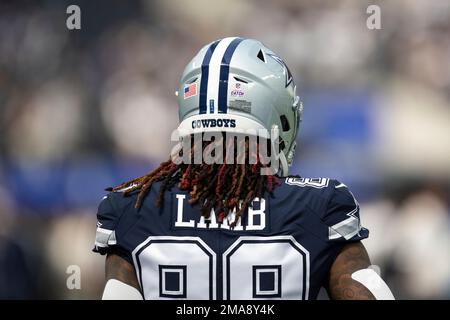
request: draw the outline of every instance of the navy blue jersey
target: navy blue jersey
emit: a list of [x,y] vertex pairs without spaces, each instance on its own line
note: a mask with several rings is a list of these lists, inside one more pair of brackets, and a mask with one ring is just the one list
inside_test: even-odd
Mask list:
[[280,179],[281,184],[275,188],[272,196],[266,192],[264,198],[255,199],[234,229],[228,227],[234,219],[234,211],[220,225],[213,211],[208,221],[201,217],[198,205],[191,206],[188,202],[189,194],[174,187],[165,193],[162,206],[158,209],[155,205],[160,183],[155,183],[139,210],[134,208],[137,192],[125,198],[121,192],[111,193],[104,197],[99,207],[96,239],[94,251],[104,254],[110,252],[119,254],[134,265],[145,299],[168,299],[173,298],[204,299],[316,299],[319,289],[326,284],[330,267],[344,245],[349,242],[358,241],[368,236],[368,230],[360,226],[359,204],[345,185],[335,180],[323,178],[314,179],[293,177]]

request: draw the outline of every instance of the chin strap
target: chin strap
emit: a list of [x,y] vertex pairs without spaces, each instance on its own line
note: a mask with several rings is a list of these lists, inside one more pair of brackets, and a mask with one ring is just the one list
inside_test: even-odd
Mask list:
[[367,269],[362,269],[355,272],[351,275],[352,279],[360,283],[368,289],[372,293],[376,300],[395,300],[394,296],[387,285],[379,275],[372,269],[366,268]]
[[116,279],[111,279],[107,281],[104,290],[102,300],[143,300],[141,293],[137,289],[132,286],[120,281]]

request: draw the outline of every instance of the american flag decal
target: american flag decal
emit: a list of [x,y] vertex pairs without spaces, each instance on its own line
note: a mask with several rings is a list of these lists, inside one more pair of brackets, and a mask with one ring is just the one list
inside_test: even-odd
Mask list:
[[186,85],[184,88],[184,99],[186,99],[193,96],[197,95],[197,84],[195,83],[191,83],[193,84]]

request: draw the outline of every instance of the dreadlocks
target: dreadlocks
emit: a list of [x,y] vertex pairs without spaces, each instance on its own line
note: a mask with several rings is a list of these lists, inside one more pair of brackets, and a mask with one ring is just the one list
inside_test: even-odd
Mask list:
[[220,224],[229,212],[236,211],[235,219],[230,225],[233,229],[242,215],[249,206],[254,198],[263,197],[265,192],[272,193],[274,187],[279,183],[277,177],[270,175],[260,175],[261,169],[267,166],[261,164],[257,155],[249,153],[249,142],[245,140],[245,152],[241,155],[246,160],[256,156],[257,161],[252,165],[249,161],[236,161],[232,164],[222,163],[204,164],[176,164],[171,160],[162,162],[159,167],[145,175],[125,182],[115,187],[105,189],[109,191],[123,191],[123,196],[129,196],[133,191],[140,190],[134,207],[139,209],[142,205],[144,199],[150,190],[153,183],[162,181],[155,206],[160,207],[164,197],[164,193],[177,183],[180,190],[189,190],[189,205],[200,203],[200,215],[208,219],[213,208],[217,214],[217,218]]

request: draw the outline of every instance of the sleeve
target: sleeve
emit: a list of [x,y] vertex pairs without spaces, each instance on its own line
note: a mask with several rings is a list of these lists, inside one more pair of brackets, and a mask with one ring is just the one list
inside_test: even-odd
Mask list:
[[97,215],[97,225],[95,239],[95,243],[93,251],[101,254],[102,255],[109,253],[113,253],[118,255],[130,262],[132,261],[130,253],[128,252],[118,244],[116,233],[122,215],[122,211],[116,208],[113,203],[113,198],[114,194],[109,194],[103,198],[98,208]]
[[369,230],[361,226],[360,217],[360,208],[357,201],[346,185],[338,181],[334,180],[331,186],[333,189],[331,193],[325,213],[322,219],[324,223],[328,226],[328,241],[333,242],[352,242],[361,240],[367,238],[369,234]]

